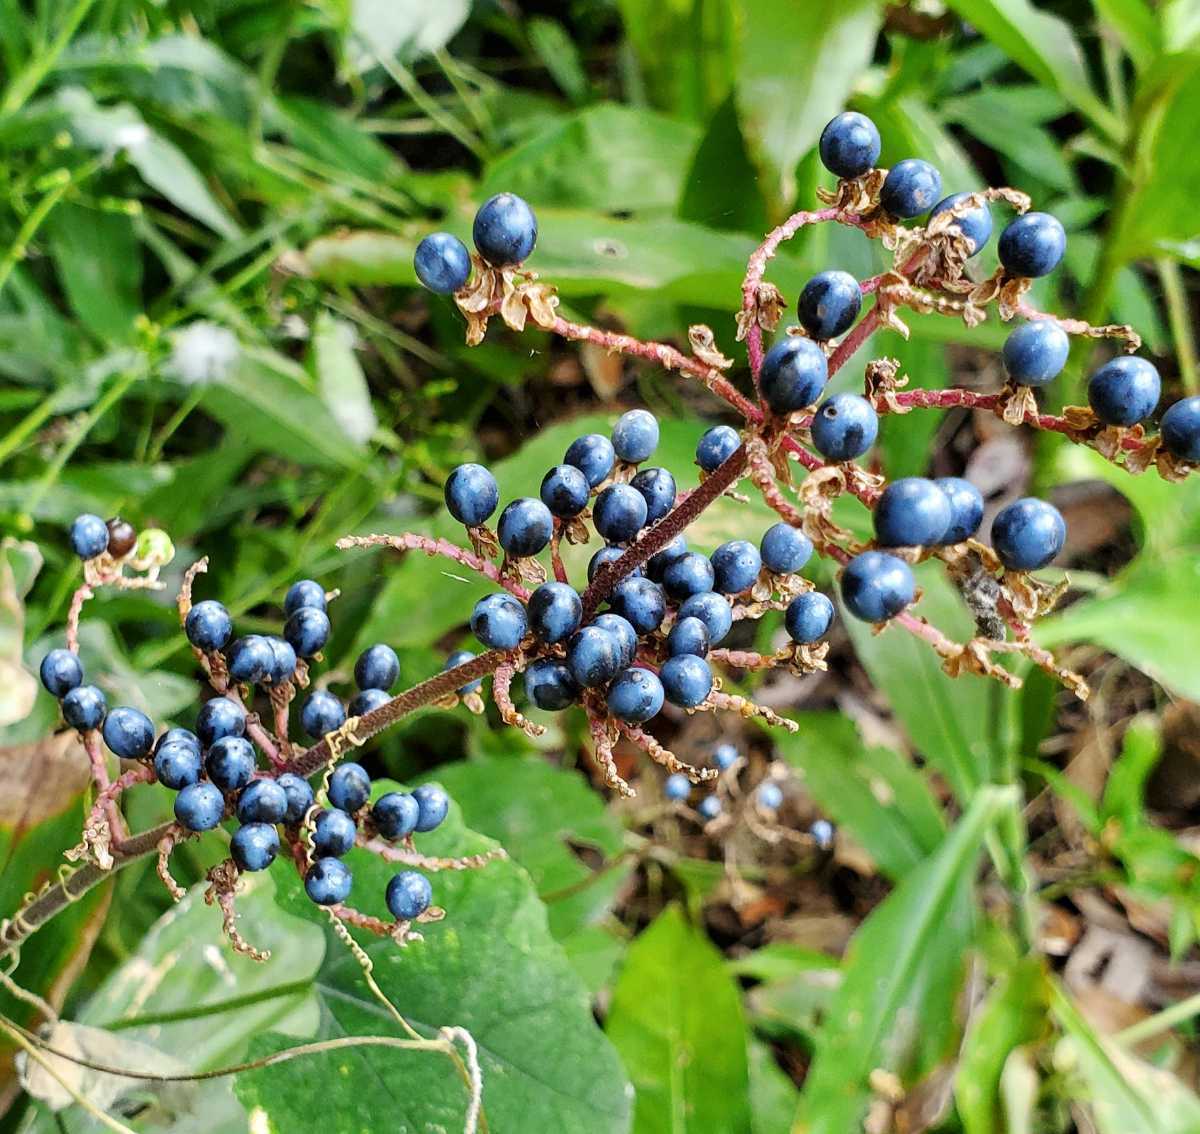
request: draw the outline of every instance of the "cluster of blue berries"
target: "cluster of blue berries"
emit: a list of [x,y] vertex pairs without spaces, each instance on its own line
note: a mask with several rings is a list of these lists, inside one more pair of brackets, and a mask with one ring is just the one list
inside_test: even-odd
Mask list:
[[[522,198],[510,193],[501,193],[490,198],[479,208],[474,219],[472,235],[478,253],[486,264],[498,269],[517,267],[533,252],[538,232],[537,221],[532,209]],[[465,287],[471,275],[471,255],[461,240],[449,233],[435,232],[422,239],[414,254],[414,267],[419,280],[428,289],[438,294],[451,294]]]

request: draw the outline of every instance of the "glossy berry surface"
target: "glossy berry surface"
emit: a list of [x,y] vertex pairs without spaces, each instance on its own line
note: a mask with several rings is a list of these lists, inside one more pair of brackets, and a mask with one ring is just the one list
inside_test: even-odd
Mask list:
[[127,556],[134,550],[137,540],[137,533],[135,528],[127,521],[120,517],[114,517],[107,521],[108,539],[108,551],[116,560]]
[[231,854],[239,869],[250,872],[264,870],[268,868],[274,860],[280,848],[280,840],[275,826],[265,822],[251,822],[240,827],[232,836],[230,846]]
[[173,727],[162,734],[155,743],[154,751],[156,752],[168,744],[179,744],[192,749],[198,753],[202,752],[199,738],[189,730],[181,727]]
[[310,900],[319,905],[328,906],[342,904],[349,896],[352,885],[352,876],[350,870],[338,858],[320,858],[310,867],[305,876],[305,890]]
[[814,404],[821,395],[828,377],[828,364],[825,354],[817,344],[810,339],[795,335],[788,337],[772,346],[764,358],[760,375],[760,385],[764,400],[773,413],[786,415]]
[[353,813],[366,804],[370,797],[371,789],[371,781],[366,771],[359,763],[347,762],[339,765],[334,769],[330,777],[327,794],[334,807]]
[[1066,524],[1061,514],[1053,505],[1036,498],[1026,497],[1007,505],[994,518],[991,531],[992,546],[1006,568],[1021,570],[1034,570],[1049,564],[1059,553],[1065,544]]
[[202,771],[202,761],[199,749],[176,742],[160,746],[154,754],[154,767],[157,778],[163,785],[173,790],[179,790],[198,781]]
[[326,690],[315,690],[306,699],[301,708],[300,717],[301,727],[308,736],[317,740],[341,727],[346,718],[346,712],[339,698]]
[[644,668],[632,667],[623,671],[610,685],[607,696],[607,704],[610,714],[622,721],[632,724],[641,724],[655,716],[661,710],[664,700],[664,688],[658,676]]
[[543,642],[552,644],[565,640],[578,628],[582,617],[582,604],[579,594],[568,584],[552,581],[539,585],[529,597],[527,612],[530,629]]
[[1046,275],[1054,270],[1062,259],[1066,246],[1066,235],[1062,225],[1056,218],[1046,213],[1032,211],[1019,216],[1007,225],[1001,234],[998,244],[999,259],[1006,270],[1014,276],[1037,278]]
[[702,658],[691,654],[681,654],[670,658],[662,665],[659,675],[665,698],[674,704],[684,708],[692,708],[704,702],[712,688],[713,676],[708,662]]
[[674,802],[685,802],[690,795],[692,784],[685,773],[673,773],[666,778],[663,789],[665,798]]
[[418,805],[418,817],[416,827],[417,833],[425,833],[433,830],[441,824],[447,816],[449,807],[449,798],[444,789],[435,784],[424,784],[414,789],[412,794]]
[[828,631],[834,618],[834,607],[832,601],[825,595],[819,592],[805,592],[794,597],[790,602],[785,613],[785,628],[790,638],[798,644],[812,644],[820,640]]
[[606,612],[595,617],[592,621],[591,625],[608,633],[613,639],[617,646],[622,668],[631,664],[636,653],[638,642],[636,631],[626,618],[612,612]]
[[741,446],[741,439],[737,431],[730,426],[718,425],[707,430],[698,441],[696,451],[696,463],[704,471],[713,472]]
[[841,582],[842,596],[848,610],[857,617],[867,622],[881,622],[892,618],[912,602],[915,594],[915,580],[907,563],[895,556],[880,551],[868,551],[855,556],[844,569]]
[[648,579],[635,577],[622,580],[613,591],[610,597],[610,606],[614,612],[627,620],[639,635],[651,633],[660,626],[666,614],[666,599],[662,588]]
[[498,535],[499,541],[506,554],[514,559],[536,555],[548,545],[553,531],[553,518],[549,510],[542,501],[531,498],[518,498],[507,505],[501,513],[498,524]]
[[714,573],[713,590],[721,594],[738,595],[749,589],[756,581],[763,566],[759,549],[752,543],[745,540],[733,540],[720,545],[710,557]]
[[308,781],[293,773],[283,773],[275,781],[285,794],[288,803],[282,820],[289,825],[298,825],[314,802],[314,793]]
[[256,769],[255,751],[251,743],[243,737],[224,737],[209,748],[205,761],[205,767],[209,780],[223,791],[237,791],[249,783]]
[[687,553],[689,549],[685,537],[679,534],[664,547],[649,558],[645,565],[645,574],[655,582],[661,582],[666,569],[674,560]]
[[697,806],[697,811],[704,820],[709,821],[716,819],[721,813],[723,808],[722,803],[719,797],[715,795],[708,795],[701,800]]
[[288,799],[286,791],[277,781],[269,779],[257,779],[250,782],[239,795],[236,814],[240,823],[268,823],[273,824],[282,822],[288,810]]
[[950,504],[951,520],[940,541],[947,545],[961,542],[975,535],[982,521],[984,510],[983,496],[978,488],[965,479],[954,477],[939,478],[934,482],[945,494]]
[[428,909],[432,901],[432,888],[428,879],[423,875],[413,871],[405,871],[394,876],[387,885],[385,898],[388,909],[398,921],[411,921],[417,918]]
[[233,633],[233,623],[228,611],[219,601],[209,599],[195,604],[187,614],[185,622],[185,634],[191,644],[201,650],[212,651],[222,650],[229,643]]
[[[587,569],[587,576],[589,583],[593,580],[600,567],[608,563],[618,561],[627,550],[622,547],[601,546],[590,558]],[[640,569],[630,573],[635,576],[642,574]]]
[[801,530],[786,522],[781,521],[766,530],[760,541],[759,549],[763,564],[769,571],[779,574],[790,574],[800,571],[810,559],[813,551],[813,543]]
[[614,450],[618,458],[626,463],[639,464],[648,459],[654,452],[658,445],[660,433],[658,421],[649,411],[642,409],[633,409],[623,414],[614,425],[611,437]]
[[671,561],[662,574],[662,585],[667,595],[674,599],[683,600],[692,595],[714,590],[715,571],[712,563],[708,557],[696,552],[688,552]]
[[289,617],[284,627],[284,637],[299,657],[309,659],[321,652],[328,640],[331,630],[330,622],[326,613],[313,607],[303,607]]
[[939,199],[942,186],[941,176],[938,170],[923,159],[909,158],[899,162],[889,170],[880,193],[880,203],[889,214],[900,219],[914,218],[929,211]]
[[47,653],[40,664],[39,673],[42,684],[53,696],[61,698],[68,692],[81,684],[83,679],[83,668],[76,654],[64,648],[54,648]]
[[118,756],[127,759],[143,759],[150,753],[154,740],[154,728],[149,718],[139,710],[128,707],[118,707],[111,710],[105,718],[102,730],[103,739],[111,751]]
[[499,488],[492,474],[482,466],[474,463],[466,463],[456,467],[450,474],[444,485],[444,498],[448,511],[459,522],[470,528],[486,523],[499,504]]
[[1126,427],[1134,425],[1148,417],[1157,406],[1161,393],[1161,380],[1157,370],[1147,359],[1126,355],[1112,359],[1093,373],[1088,384],[1088,400],[1097,417],[1106,424]]
[[294,678],[297,665],[297,657],[294,648],[284,639],[271,635],[267,640],[272,653],[272,663],[266,674],[266,681],[270,684],[278,686],[290,681]]
[[360,690],[370,688],[389,690],[395,685],[400,675],[400,663],[396,652],[387,644],[379,643],[369,647],[360,654],[355,663],[354,672],[355,683]]
[[592,520],[597,532],[609,543],[624,543],[632,541],[647,521],[648,508],[646,500],[637,489],[628,484],[611,484],[600,492],[593,507]]
[[471,261],[468,249],[457,237],[445,232],[435,232],[424,237],[417,246],[414,256],[414,269],[421,284],[434,293],[448,295],[460,290],[468,281],[471,271]]
[[391,697],[390,693],[382,690],[371,689],[361,691],[350,701],[347,707],[347,715],[353,717],[361,717],[387,704]]
[[646,502],[647,508],[646,524],[652,524],[663,517],[675,504],[677,489],[675,478],[669,470],[659,467],[643,469],[632,478],[631,486],[641,494]]
[[80,559],[88,560],[104,553],[108,547],[108,529],[103,519],[93,514],[85,513],[76,517],[71,525],[69,537],[73,551]]
[[692,655],[702,658],[708,653],[710,646],[707,626],[699,618],[691,617],[677,619],[667,637],[667,652],[670,657],[685,655]]
[[831,339],[847,331],[857,318],[861,308],[861,289],[855,277],[842,270],[826,270],[811,278],[801,291],[797,306],[797,315],[800,323],[812,338],[819,341]]
[[[274,664],[274,653],[266,637],[259,635],[248,635],[237,640],[229,650],[228,667],[231,678],[238,683],[253,684],[262,682],[266,679]],[[299,611],[294,617],[303,617],[305,611]]]
[[782,789],[778,784],[769,781],[761,784],[755,794],[757,805],[767,811],[772,812],[776,811],[782,806],[784,797]]
[[711,646],[716,646],[724,639],[732,627],[733,618],[730,603],[721,595],[711,591],[691,596],[682,603],[678,612],[678,618],[697,617],[707,626]]
[[567,449],[564,458],[564,463],[580,469],[587,479],[590,487],[596,487],[610,475],[614,466],[616,457],[614,448],[611,441],[602,435],[593,433],[584,435],[574,440]]
[[739,754],[735,745],[727,742],[718,745],[714,751],[713,758],[714,764],[722,771],[728,770],[737,761]]
[[810,826],[809,833],[817,847],[822,850],[829,850],[833,845],[835,837],[835,830],[832,824],[823,819],[818,819]]
[[1056,322],[1046,319],[1031,320],[1016,328],[1007,336],[1001,353],[1007,375],[1017,384],[1034,387],[1046,385],[1061,373],[1066,364],[1070,348],[1069,336]]
[[877,502],[874,511],[874,528],[878,543],[886,547],[931,546],[940,544],[952,520],[951,502],[934,481],[919,477],[907,477],[895,480],[884,489]]
[[284,611],[285,617],[289,617],[302,607],[313,607],[323,611],[327,609],[327,601],[325,589],[315,581],[310,579],[302,579],[292,584],[287,591],[284,602]]
[[1162,416],[1160,430],[1163,445],[1170,453],[1182,460],[1192,462],[1200,462],[1200,394],[1176,401]]
[[221,791],[211,783],[202,781],[184,786],[175,799],[173,809],[176,820],[185,828],[192,831],[205,831],[217,827],[221,822],[224,812],[225,802]]
[[319,857],[339,857],[349,852],[354,847],[357,831],[353,818],[345,811],[335,807],[319,812],[315,818],[312,837],[314,850]]
[[524,671],[524,685],[527,698],[537,708],[549,711],[561,710],[574,703],[578,698],[580,690],[566,664],[554,658],[538,658],[531,662]]
[[471,614],[470,625],[472,631],[482,644],[492,649],[510,650],[515,648],[526,635],[528,626],[525,608],[514,596],[506,592],[484,596],[476,604]]
[[244,735],[246,723],[246,712],[240,703],[225,697],[217,697],[209,700],[201,708],[197,716],[196,733],[204,747],[208,747],[224,737]]
[[419,818],[419,805],[411,793],[393,791],[380,796],[373,805],[371,815],[376,828],[383,837],[390,839],[397,839],[406,837],[414,832]]
[[489,198],[479,209],[473,221],[472,237],[479,254],[490,264],[496,267],[512,266],[522,263],[533,251],[538,233],[537,222],[532,209],[522,198],[510,193],[501,193]]
[[540,498],[554,516],[564,519],[570,519],[580,514],[587,506],[590,496],[590,485],[582,471],[573,465],[561,464],[549,470],[543,479],[540,490]]
[[814,447],[830,461],[849,461],[863,455],[870,449],[878,434],[878,418],[874,407],[863,397],[849,393],[841,393],[826,399],[815,413],[810,429]]
[[576,684],[583,688],[594,688],[607,684],[623,666],[623,651],[612,634],[600,627],[590,625],[584,627],[571,636],[567,644],[566,663]]
[[[953,218],[953,224],[957,226],[968,243],[971,255],[978,253],[987,242],[993,232],[993,223],[990,211],[985,203],[971,208]],[[931,217],[948,212],[971,194],[965,192],[949,195],[933,207]]]
[[63,717],[67,724],[74,728],[85,731],[99,728],[103,722],[107,708],[107,701],[102,691],[95,686],[89,685],[78,685],[67,692],[62,698],[61,707]]
[[818,148],[821,162],[829,171],[841,178],[854,178],[874,168],[881,150],[881,140],[878,129],[869,118],[859,112],[845,111],[833,118],[825,127],[820,137]]

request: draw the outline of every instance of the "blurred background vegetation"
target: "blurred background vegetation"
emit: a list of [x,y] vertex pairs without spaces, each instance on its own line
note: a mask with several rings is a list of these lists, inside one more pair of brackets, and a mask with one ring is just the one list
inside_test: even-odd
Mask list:
[[[85,803],[77,758],[30,666],[58,636],[79,571],[63,529],[82,510],[168,528],[179,551],[164,593],[101,594],[87,609],[82,652],[112,700],[190,726],[200,688],[170,600],[184,565],[211,556],[201,591],[227,603],[244,631],[276,626],[284,587],[304,575],[341,588],[328,662],[335,688],[364,644],[386,640],[401,652],[406,685],[439,668],[481,589],[424,560],[336,553],[333,540],[351,530],[453,532],[435,508],[446,471],[467,457],[493,465],[506,495],[529,494],[572,437],[643,404],[665,421],[661,460],[687,485],[695,437],[722,407],[674,374],[497,326],[470,351],[456,309],[414,288],[414,244],[435,226],[466,236],[478,202],[506,189],[535,206],[542,230],[532,266],[556,286],[571,317],[679,342],[688,324],[707,322],[730,354],[744,262],[765,231],[830,183],[813,152],[821,126],[846,105],[874,117],[885,140],[881,165],[920,155],[940,167],[947,192],[1009,183],[1061,218],[1070,234],[1065,266],[1034,290],[1039,307],[1138,327],[1173,396],[1197,392],[1195,268],[1200,267],[1200,5],[1194,0],[951,0],[889,5],[870,0],[200,0],[0,0],[0,531],[0,914],[8,915],[77,841]],[[1097,690],[1083,707],[1034,672],[1019,693],[971,678],[951,682],[907,636],[839,630],[829,675],[743,684],[802,724],[795,739],[705,718],[668,720],[662,738],[701,763],[720,739],[740,745],[745,789],[773,769],[791,776],[778,834],[743,816],[718,840],[663,805],[656,777],[643,771],[638,801],[616,807],[588,786],[583,722],[567,714],[538,746],[489,719],[429,710],[387,737],[369,757],[373,771],[407,781],[433,774],[453,792],[467,826],[504,843],[520,867],[437,883],[450,919],[398,961],[388,992],[425,1024],[465,1023],[483,1044],[492,1130],[829,1132],[871,1131],[1200,1131],[1191,1013],[1154,1014],[1200,990],[1199,695],[1200,488],[1129,477],[1090,454],[955,413],[888,418],[879,452],[886,473],[969,474],[997,507],[1031,484],[1061,505],[1070,526],[1071,602],[1039,630]],[[152,867],[132,867],[38,934],[15,974],[110,1044],[149,1044],[166,1064],[210,1067],[312,1036],[380,1029],[340,948],[302,918],[280,864],[244,901],[246,936],[275,944],[276,960],[258,969],[221,947],[214,911],[194,902],[171,917]],[[461,1088],[431,1058],[318,1058],[195,1090],[140,1092],[120,1104],[137,1130],[243,1130],[256,1107],[283,1133],[308,1128],[316,1106],[330,1131],[460,1124]],[[910,340],[881,332],[865,357],[896,356],[917,386],[998,385],[1003,326],[914,316]],[[825,266],[868,276],[886,265],[859,232],[826,225],[791,242],[769,271],[788,297]],[[52,1114],[22,1095],[3,1052],[0,1130],[98,1130],[77,1107]],[[696,546],[761,534],[765,512],[722,504],[693,533]],[[923,609],[964,638],[970,621],[932,576]],[[168,814],[166,792],[143,787],[128,802],[137,828]],[[1092,347],[1084,343],[1050,400],[1075,404]],[[194,842],[179,853],[193,881],[223,852]],[[828,851],[806,833],[819,815],[839,825]],[[29,1021],[28,1008],[0,996],[4,1013]]]

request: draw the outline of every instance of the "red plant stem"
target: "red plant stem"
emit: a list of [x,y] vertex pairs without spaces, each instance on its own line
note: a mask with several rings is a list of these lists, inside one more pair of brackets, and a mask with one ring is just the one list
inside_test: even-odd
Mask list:
[[75,654],[79,653],[78,633],[79,623],[84,603],[93,597],[94,591],[88,584],[84,583],[77,588],[72,597],[66,621],[66,644],[69,651]]
[[556,580],[561,583],[568,583],[567,573],[561,557],[560,548],[561,535],[563,526],[561,519],[555,516],[551,546],[551,555],[553,572]]
[[431,557],[442,556],[450,559],[480,574],[508,590],[523,602],[528,600],[530,592],[518,583],[503,576],[496,565],[444,539],[438,539],[413,533],[402,533],[398,535],[374,534],[363,536],[349,536],[338,540],[336,545],[340,550],[381,546],[390,547],[396,550],[407,550],[420,551]]
[[861,320],[854,327],[838,345],[830,356],[828,363],[828,371],[830,378],[861,348],[879,326],[880,320],[880,310],[878,300]]

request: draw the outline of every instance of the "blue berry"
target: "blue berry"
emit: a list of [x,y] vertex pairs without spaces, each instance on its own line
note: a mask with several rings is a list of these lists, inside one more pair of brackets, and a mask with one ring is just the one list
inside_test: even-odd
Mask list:
[[[459,650],[451,653],[444,664],[443,671],[455,668],[475,659],[476,655],[468,650]],[[457,693],[464,695],[477,692],[482,686],[482,679],[475,679],[458,688]]]
[[844,569],[841,582],[843,601],[853,615],[867,622],[881,622],[892,618],[912,602],[915,594],[915,581],[907,563],[893,555],[878,551],[868,551],[855,556]]
[[273,658],[272,664],[266,675],[266,680],[271,684],[278,686],[294,679],[297,663],[297,659],[295,651],[290,643],[278,637],[270,636],[267,640],[272,652]]
[[935,167],[921,159],[909,158],[898,163],[889,170],[880,192],[880,202],[884,209],[895,218],[905,219],[916,217],[929,211],[938,200],[942,186],[941,175]]
[[622,668],[629,666],[633,661],[636,654],[638,642],[636,631],[626,618],[611,612],[606,612],[595,617],[591,625],[609,633],[616,643]]
[[525,608],[514,596],[505,591],[485,596],[476,603],[470,618],[471,630],[483,645],[491,649],[511,650],[515,648],[526,635],[528,626]]
[[1161,381],[1157,369],[1146,359],[1125,355],[1113,359],[1101,367],[1091,376],[1088,386],[1089,403],[1099,419],[1109,425],[1128,427],[1138,423],[1150,415],[1157,406],[1161,392]]
[[721,771],[727,770],[740,758],[736,746],[731,743],[725,742],[716,747],[713,758],[716,765]]
[[701,817],[707,821],[711,821],[717,818],[722,812],[722,803],[719,797],[715,795],[708,795],[701,800],[697,807],[697,810]]
[[274,653],[266,637],[252,634],[239,639],[229,648],[228,665],[230,675],[237,683],[252,684],[263,682],[274,665],[275,659]]
[[881,141],[877,126],[866,116],[854,111],[845,111],[835,116],[825,127],[819,139],[819,158],[825,167],[840,178],[855,178],[873,168],[880,154]]
[[710,646],[707,626],[698,617],[678,618],[667,637],[667,650],[670,657],[690,654],[702,658],[708,653]]
[[564,519],[576,518],[586,507],[590,496],[590,485],[582,471],[573,465],[560,464],[549,470],[543,479],[540,490],[540,498],[554,516]]
[[725,597],[715,592],[710,591],[689,597],[679,607],[677,618],[698,617],[708,629],[710,644],[715,647],[724,639],[732,627],[733,618],[730,603]]
[[875,441],[878,431],[878,418],[874,407],[862,396],[842,392],[825,400],[815,414],[810,428],[814,446],[827,459],[840,462],[852,460],[866,453]]
[[822,818],[814,821],[809,830],[810,834],[819,850],[828,851],[833,845],[835,836],[835,830],[832,824]]
[[202,759],[199,749],[177,742],[164,744],[158,748],[154,756],[154,767],[157,780],[172,790],[179,790],[198,781],[202,771]]
[[448,510],[455,520],[469,527],[482,526],[494,512],[499,502],[499,489],[494,477],[485,467],[474,463],[466,463],[456,467],[447,478],[444,487],[444,499]]
[[359,689],[375,688],[388,691],[394,686],[400,675],[400,664],[397,654],[390,646],[381,643],[370,646],[360,654],[355,663],[354,672],[355,681]]
[[288,810],[288,797],[286,791],[277,781],[270,779],[257,779],[252,781],[240,792],[236,812],[239,823],[260,823],[275,824],[283,821]]
[[594,688],[607,684],[622,667],[622,650],[616,639],[608,631],[594,625],[584,627],[571,636],[567,644],[566,663],[576,684],[583,688]]
[[43,659],[40,666],[40,676],[43,686],[54,696],[60,698],[83,682],[83,668],[76,654],[64,648],[55,648],[48,652]]
[[155,743],[154,749],[156,753],[168,744],[179,744],[193,749],[198,755],[201,751],[201,744],[199,738],[187,728],[173,727],[164,732]]
[[228,611],[219,601],[208,599],[195,604],[189,611],[185,620],[185,635],[192,645],[202,650],[211,652],[224,649],[231,639],[233,631],[233,623]]
[[741,446],[741,439],[737,431],[728,425],[719,425],[709,428],[699,439],[696,450],[696,463],[703,471],[713,472]]
[[579,594],[568,584],[552,581],[538,586],[529,598],[527,611],[530,629],[543,642],[553,644],[568,638],[579,626],[582,616],[582,604]]
[[285,619],[304,607],[312,607],[323,611],[327,610],[327,601],[325,589],[315,581],[310,579],[303,579],[292,584],[285,595],[284,606]]
[[951,510],[951,521],[940,542],[947,545],[959,543],[973,536],[979,528],[984,513],[984,501],[980,490],[968,481],[955,477],[938,478],[934,483],[943,491],[949,501]]
[[646,522],[648,513],[647,501],[638,490],[629,484],[618,483],[610,485],[601,491],[593,508],[593,524],[602,538],[611,543],[625,543],[633,540]]
[[1063,370],[1069,354],[1070,344],[1068,335],[1058,323],[1048,319],[1030,320],[1013,330],[1006,338],[1002,351],[1002,358],[1007,374],[1017,384],[1034,387],[1046,385]]
[[391,791],[381,796],[373,805],[371,814],[375,827],[382,836],[389,839],[398,839],[406,837],[414,832],[419,818],[419,804],[411,793]]
[[905,477],[894,481],[884,489],[874,508],[874,525],[877,541],[884,547],[933,546],[941,542],[951,522],[952,512],[950,501],[933,480],[919,477]]
[[425,784],[414,789],[412,794],[418,805],[419,812],[416,827],[418,833],[430,832],[439,826],[447,816],[449,808],[449,798],[444,789],[435,784]]
[[211,783],[202,781],[184,786],[175,798],[173,810],[176,820],[186,829],[199,832],[213,829],[219,825],[224,814],[225,802],[221,791]]
[[1046,213],[1031,211],[1015,218],[1001,233],[998,244],[999,259],[1006,270],[1014,276],[1035,278],[1045,276],[1054,270],[1063,257],[1066,245],[1066,235],[1062,225],[1056,218]]
[[612,431],[612,441],[615,453],[622,461],[632,464],[639,464],[649,458],[654,452],[659,442],[659,424],[653,414],[643,409],[635,409],[627,412],[619,418]]
[[676,802],[686,801],[690,794],[692,785],[686,774],[682,773],[674,773],[668,776],[664,784],[664,794],[667,799]]
[[217,697],[209,700],[200,709],[197,717],[196,732],[202,745],[208,747],[225,736],[244,736],[246,722],[246,712],[240,703],[228,697]]
[[676,537],[662,549],[651,556],[646,562],[645,567],[647,576],[656,582],[661,582],[665,573],[666,568],[675,560],[688,552],[687,542],[684,536],[680,535]]
[[293,773],[282,773],[275,781],[284,792],[287,801],[283,821],[287,824],[293,826],[299,825],[314,802],[314,792],[307,780]]
[[573,441],[564,454],[564,463],[580,469],[586,477],[590,487],[595,487],[609,477],[615,463],[615,451],[611,441],[602,435],[593,433],[584,435]]
[[266,822],[251,822],[240,827],[232,836],[230,849],[232,857],[241,871],[258,871],[267,869],[275,859],[280,847],[279,836],[276,827]]
[[[993,228],[992,217],[986,203],[967,210],[954,218],[952,222],[958,228],[970,247],[970,256],[978,253],[990,238]],[[964,192],[949,195],[933,207],[931,216],[935,216],[949,211],[971,194]]]
[[1200,394],[1176,401],[1162,416],[1160,427],[1162,443],[1169,452],[1181,460],[1189,462],[1200,462]]
[[713,564],[708,557],[696,552],[688,552],[671,561],[662,574],[662,585],[668,595],[673,599],[682,600],[696,594],[713,590],[715,575]]
[[353,818],[343,810],[333,808],[323,810],[316,815],[313,827],[312,841],[314,850],[319,857],[339,857],[349,852],[354,846],[357,833],[356,825]]
[[785,627],[792,640],[799,644],[811,644],[817,642],[829,631],[834,615],[834,605],[827,596],[819,592],[805,592],[794,597],[790,602],[785,613]]
[[564,709],[576,701],[580,692],[569,669],[565,664],[553,658],[539,658],[529,663],[524,672],[524,686],[528,700],[539,709],[553,711]]
[[773,413],[786,415],[815,403],[824,389],[828,376],[828,364],[825,354],[815,342],[802,336],[792,335],[772,346],[764,358],[760,375],[760,384],[764,400]]
[[550,540],[553,530],[553,518],[548,508],[539,500],[531,498],[518,498],[507,505],[499,517],[498,534],[499,541],[506,554],[512,558],[522,558],[536,555],[546,547]]
[[[797,313],[799,321],[812,338],[819,341],[831,339],[848,330],[858,316],[861,308],[862,292],[856,278],[843,270],[826,270],[811,278],[802,290],[798,300]],[[812,404],[816,399],[815,394],[806,404]]]
[[293,648],[298,656],[304,658],[313,658],[323,649],[327,642],[331,631],[330,621],[326,613],[313,607],[304,607],[289,617],[284,627],[284,637]]
[[531,208],[522,198],[510,193],[501,193],[492,197],[481,206],[474,219],[472,233],[475,246],[484,260],[497,268],[521,264],[533,251],[538,233],[536,218]]
[[661,625],[666,613],[666,600],[662,588],[648,579],[641,577],[625,578],[614,589],[610,597],[611,610],[628,621],[639,635],[651,633]]
[[[627,549],[622,547],[603,546],[592,555],[588,563],[587,576],[589,583],[593,580],[600,567],[608,563],[618,561],[624,554]],[[637,576],[641,574],[640,568],[630,574]]]
[[80,559],[89,560],[104,553],[108,548],[109,534],[106,522],[97,515],[85,513],[76,517],[71,526],[69,536],[73,551]]
[[607,694],[607,704],[610,714],[627,723],[639,724],[649,720],[661,710],[664,700],[664,688],[658,676],[648,670],[636,666],[623,671],[612,683]]
[[471,260],[467,247],[456,237],[446,232],[435,232],[424,237],[417,246],[414,256],[414,268],[420,283],[435,294],[449,295],[463,288],[469,279],[471,271]]
[[67,692],[62,699],[61,706],[63,717],[68,725],[82,731],[94,730],[100,727],[104,719],[107,708],[106,698],[100,689],[91,685],[79,685]]
[[703,703],[712,689],[713,677],[711,669],[707,661],[695,655],[681,654],[670,658],[662,665],[659,676],[666,699],[683,708],[693,708]]
[[412,871],[405,871],[394,876],[389,882],[386,889],[386,903],[390,912],[399,921],[413,921],[428,909],[432,901],[432,888],[428,879],[422,874]]
[[646,468],[634,476],[630,483],[644,498],[647,506],[646,524],[653,524],[667,514],[675,504],[677,489],[675,478],[669,470],[660,467]]
[[345,762],[335,768],[330,777],[328,788],[328,797],[333,806],[348,812],[355,812],[365,805],[371,794],[371,781],[365,769],[359,764],[352,762]]
[[758,548],[747,540],[733,540],[719,546],[710,557],[715,577],[712,589],[722,594],[737,595],[749,589],[757,580],[762,567],[762,560]]
[[374,689],[360,691],[347,705],[347,714],[351,717],[361,717],[387,704],[391,699],[391,695],[387,691]]
[[760,541],[760,553],[764,566],[770,571],[777,574],[791,574],[800,571],[807,563],[813,552],[813,543],[800,529],[786,522],[780,521],[767,530]]
[[108,713],[103,724],[102,733],[105,743],[114,754],[125,759],[144,759],[151,751],[154,740],[154,728],[149,718],[139,710],[128,707],[116,707]]
[[210,781],[223,791],[238,791],[249,783],[256,769],[255,751],[251,743],[243,737],[223,737],[209,748],[205,761],[205,767]]
[[348,867],[338,859],[326,857],[315,861],[305,875],[305,890],[310,900],[319,905],[332,906],[342,904],[350,894],[352,883],[352,875]]
[[1007,505],[994,518],[991,531],[992,545],[1005,567],[1018,570],[1032,570],[1040,568],[1051,562],[1063,548],[1066,536],[1066,524],[1061,514],[1053,505],[1039,499],[1026,497]]
[[779,785],[770,780],[759,785],[756,794],[756,799],[759,806],[765,810],[771,812],[777,811],[783,804],[783,792]]

